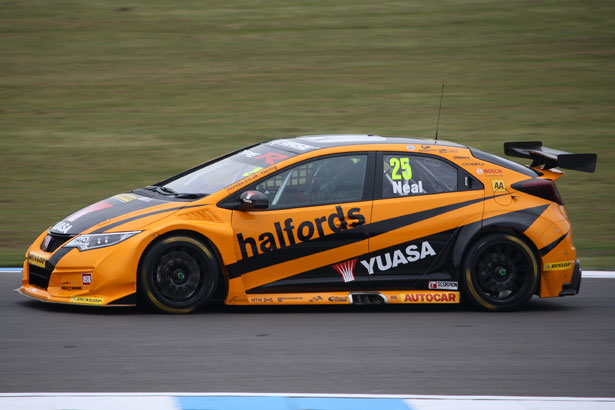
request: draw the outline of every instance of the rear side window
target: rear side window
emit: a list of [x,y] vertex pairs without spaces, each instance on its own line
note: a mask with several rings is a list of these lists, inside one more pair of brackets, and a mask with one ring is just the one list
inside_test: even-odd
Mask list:
[[531,177],[536,177],[540,175],[533,170],[515,162],[495,155],[484,152],[474,148],[469,148],[475,158],[512,170]]
[[383,154],[383,187],[382,198],[390,198],[457,191],[458,183],[458,172],[457,168],[446,162],[432,157],[425,156],[398,154]]

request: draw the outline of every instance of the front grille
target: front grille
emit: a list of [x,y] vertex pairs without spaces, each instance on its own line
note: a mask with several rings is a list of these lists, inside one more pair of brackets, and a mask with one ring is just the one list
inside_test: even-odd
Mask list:
[[58,248],[69,240],[75,236],[73,235],[63,235],[52,233],[48,233],[48,234],[43,241],[41,245],[41,250],[48,252],[54,252]]
[[46,290],[48,286],[51,274],[51,271],[45,269],[28,263],[29,267],[29,284],[39,287]]

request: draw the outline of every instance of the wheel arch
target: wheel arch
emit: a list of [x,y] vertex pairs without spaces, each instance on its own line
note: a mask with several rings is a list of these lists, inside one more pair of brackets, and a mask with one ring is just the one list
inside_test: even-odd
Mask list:
[[[212,298],[216,302],[224,300],[228,291],[228,284],[229,278],[220,252],[216,245],[206,236],[196,231],[185,229],[178,229],[174,230],[171,230],[159,235],[149,243],[140,255],[137,267],[137,272],[139,272],[145,257],[150,249],[159,242],[169,237],[182,235],[190,237],[202,243],[210,249],[214,255],[218,263],[220,279]],[[139,279],[136,281],[137,295],[139,295]]]
[[[520,239],[531,249],[538,264],[538,272],[540,277],[541,272],[542,260],[540,253],[532,240],[524,233],[527,227],[513,221],[507,222],[502,222],[487,224],[482,224],[479,222],[467,225],[462,228],[459,234],[453,250],[453,265],[458,278],[461,280],[463,276],[461,270],[464,259],[467,252],[477,241],[486,236],[495,233],[508,233]],[[536,291],[540,292],[540,279]]]

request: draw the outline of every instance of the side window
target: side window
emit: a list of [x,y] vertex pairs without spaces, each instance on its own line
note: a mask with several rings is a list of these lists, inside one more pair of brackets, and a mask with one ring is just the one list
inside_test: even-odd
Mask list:
[[363,189],[367,164],[367,155],[348,155],[329,157],[304,163],[266,179],[256,185],[255,190],[262,192],[269,197],[270,209],[348,202],[362,201]]
[[427,156],[409,155],[408,154],[387,154],[383,155],[383,168],[384,172],[383,177],[383,198],[389,198],[457,191],[458,172],[457,168],[442,160]]

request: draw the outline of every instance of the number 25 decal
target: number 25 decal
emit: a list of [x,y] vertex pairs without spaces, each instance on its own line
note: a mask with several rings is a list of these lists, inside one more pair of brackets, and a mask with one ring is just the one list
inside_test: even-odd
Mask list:
[[[393,168],[392,175],[392,180],[401,180],[403,175],[403,179],[408,180],[412,178],[412,172],[411,167],[409,163],[409,158],[405,157],[399,158],[392,157],[389,161],[390,166]],[[402,174],[401,175],[398,173],[401,167]]]

